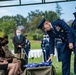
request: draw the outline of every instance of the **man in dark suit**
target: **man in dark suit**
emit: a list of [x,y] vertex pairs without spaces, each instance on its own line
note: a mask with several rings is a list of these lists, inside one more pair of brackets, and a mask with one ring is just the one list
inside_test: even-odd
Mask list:
[[[76,33],[76,12],[73,13],[73,14],[75,18],[72,24],[72,27],[75,31]],[[74,69],[74,73],[76,74],[76,53],[74,51],[75,56],[74,57],[74,67],[75,65]]]
[[15,51],[14,49],[15,56],[18,58],[21,58],[21,51],[22,53],[21,49],[22,51],[25,46],[25,37],[21,34],[21,30],[18,30],[17,28],[16,32],[16,36],[13,37],[13,42]]
[[[59,38],[62,39],[62,45],[63,43],[62,48],[62,75],[70,75],[70,63],[71,53],[74,48],[76,54],[76,47],[75,49],[76,45],[76,41],[75,43],[76,39],[75,40],[76,36],[74,30],[66,24],[63,20],[59,19],[55,20],[57,21],[51,22],[47,21],[45,18],[43,19],[41,19],[43,20],[39,23],[38,28],[46,32],[47,32],[48,36],[49,34],[50,40],[50,56],[48,60],[47,61],[51,60],[54,53],[54,40],[55,38]],[[57,28],[59,25],[60,29],[58,30]]]

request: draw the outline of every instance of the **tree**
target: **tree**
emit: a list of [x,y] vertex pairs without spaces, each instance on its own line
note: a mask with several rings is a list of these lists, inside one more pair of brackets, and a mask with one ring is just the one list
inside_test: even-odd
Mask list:
[[47,11],[43,12],[43,11],[36,10],[34,11],[29,12],[27,17],[28,23],[27,27],[28,29],[27,33],[28,32],[37,34],[38,32],[40,35],[41,31],[39,30],[37,30],[37,26],[44,16],[47,20],[52,21],[53,21],[59,17],[57,16],[56,12],[52,11]]
[[58,17],[62,17],[60,16],[64,13],[61,13],[62,9],[58,3],[56,3],[56,12],[58,16]]
[[[17,26],[16,24],[17,23],[17,19],[19,20],[19,23],[23,22],[23,26],[26,26],[27,23],[27,19],[20,15],[17,15],[17,16],[3,16],[2,18],[0,18],[0,31],[4,32],[5,34],[10,34],[10,33],[13,33],[15,30]],[[20,17],[20,18],[19,17]],[[18,18],[19,18],[19,19]]]
[[27,17],[25,19],[22,15],[18,14],[15,16],[4,16],[1,18],[0,19],[0,31],[5,33],[6,34],[10,34],[14,32],[17,27],[17,25],[23,25],[26,31],[26,33],[28,33],[32,35],[32,33],[35,34],[40,34],[43,32],[39,30],[38,31],[37,27],[40,21],[42,20],[43,16],[48,20],[51,21],[53,21],[59,17],[57,16],[56,12],[52,11],[43,11],[45,12],[42,11],[37,10],[29,12]]
[[35,32],[35,31],[37,28],[37,26],[39,22],[42,18],[42,16],[43,12],[38,10],[34,10],[36,11],[31,11],[30,14],[29,12],[27,17],[28,23],[27,27],[29,31],[30,32]]
[[3,16],[0,20],[0,29],[1,27],[0,31],[5,32],[3,33],[8,34],[12,32],[14,30],[12,29],[16,27],[14,27],[15,23],[15,22],[12,17],[8,16]]
[[[15,26],[16,28],[15,29],[19,27],[17,26],[21,26],[25,28],[24,29],[26,28],[27,23],[27,19],[22,16],[23,15],[18,14],[14,17],[15,21]],[[24,30],[21,31],[25,32],[25,30]]]
[[56,13],[57,12],[51,11],[45,11],[44,14],[46,15],[44,15],[47,20],[49,21],[53,21],[57,19],[58,18],[59,18]]

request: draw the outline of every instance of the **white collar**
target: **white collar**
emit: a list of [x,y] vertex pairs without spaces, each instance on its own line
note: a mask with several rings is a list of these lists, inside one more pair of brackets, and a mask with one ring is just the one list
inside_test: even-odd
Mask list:
[[51,23],[50,24],[50,25],[53,30],[53,27]]

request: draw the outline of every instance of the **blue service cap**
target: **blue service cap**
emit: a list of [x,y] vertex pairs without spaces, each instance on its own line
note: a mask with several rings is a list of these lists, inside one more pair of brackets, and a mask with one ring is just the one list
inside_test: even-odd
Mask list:
[[37,27],[38,29],[42,29],[45,21],[47,20],[44,18],[43,18]]
[[72,13],[75,15],[76,15],[76,12]]

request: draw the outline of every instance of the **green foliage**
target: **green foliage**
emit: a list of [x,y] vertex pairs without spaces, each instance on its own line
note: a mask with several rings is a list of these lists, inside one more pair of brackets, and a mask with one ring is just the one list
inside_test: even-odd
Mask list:
[[0,37],[3,37],[4,33],[2,32],[0,32]]
[[33,34],[33,40],[41,40],[43,36],[42,34]]
[[[27,17],[25,18],[22,15],[18,14],[16,16],[4,16],[0,18],[0,31],[4,32],[4,33],[9,35],[9,34],[13,34],[15,31],[18,25],[23,25],[25,29],[27,34],[29,33],[29,34],[31,34],[31,37],[30,38],[32,39],[33,38],[33,39],[37,39],[37,36],[35,34],[38,34],[38,39],[41,39],[42,35],[41,34],[42,34],[42,31],[37,29],[37,27],[39,23],[41,21],[44,16],[47,20],[52,21],[56,19],[59,17],[57,16],[56,12],[53,11],[45,11],[43,12],[43,11],[35,10],[35,11],[32,11],[28,13]],[[33,34],[33,37],[32,37]],[[34,34],[33,33],[34,33]]]
[[12,39],[14,35],[15,34],[10,33],[8,37],[10,38],[8,39]]
[[[47,11],[43,12],[38,10],[34,11],[30,11],[32,12],[28,13],[27,19],[28,21],[28,26],[26,26],[30,28],[28,29],[30,33],[31,31],[32,33],[35,32],[37,34],[35,31],[37,31],[37,27],[39,23],[42,19],[44,16],[47,20],[52,21],[53,21],[57,19],[58,17],[56,13],[57,12],[51,11]],[[40,30],[39,32],[41,33]],[[27,32],[28,32],[28,31],[27,30]]]
[[15,21],[11,18],[13,17],[5,16],[1,18],[0,21],[1,25],[0,23],[1,29],[0,30],[4,32],[5,34],[9,34],[9,33],[13,32],[13,31],[15,27],[14,24],[15,26]]
[[8,45],[10,49],[10,50],[14,50],[14,46],[12,40],[13,39],[9,39],[9,41]]
[[52,22],[51,21],[57,20],[55,19],[59,18],[56,13],[57,12],[51,11],[45,11],[44,15],[45,13],[45,17],[48,21]]

